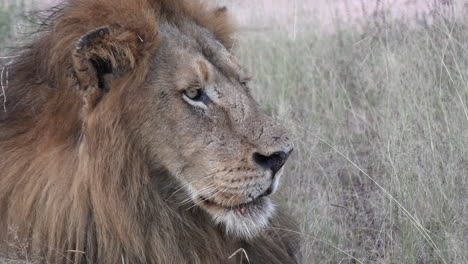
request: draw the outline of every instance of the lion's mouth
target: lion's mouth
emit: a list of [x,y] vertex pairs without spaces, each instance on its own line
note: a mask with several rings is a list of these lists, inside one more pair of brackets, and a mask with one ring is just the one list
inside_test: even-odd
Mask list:
[[271,217],[274,212],[274,206],[269,197],[265,197],[269,194],[265,192],[265,195],[261,195],[255,198],[249,198],[240,203],[234,205],[230,205],[229,202],[225,203],[221,203],[210,197],[198,196],[196,197],[195,202],[198,206],[210,214],[215,224],[223,225],[226,233],[245,239],[248,239],[253,237],[265,227],[267,226]]
[[251,200],[247,201],[247,202],[231,206],[225,206],[218,203],[213,200],[207,198],[202,196],[198,196],[202,204],[209,209],[222,209],[228,211],[236,212],[245,217],[251,212],[260,209],[268,198],[264,197],[267,195],[263,195]]

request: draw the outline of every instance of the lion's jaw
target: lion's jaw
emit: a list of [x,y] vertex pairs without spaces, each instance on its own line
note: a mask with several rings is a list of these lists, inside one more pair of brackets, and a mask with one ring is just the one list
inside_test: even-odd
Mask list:
[[264,228],[268,225],[270,219],[274,212],[274,206],[269,197],[263,197],[245,207],[248,210],[243,214],[240,208],[232,209],[223,209],[226,211],[218,215],[217,213],[212,215],[215,222],[224,226],[227,233],[243,239],[249,239],[254,237]]
[[[281,175],[284,169],[283,168],[275,175],[270,187],[271,189],[268,194],[264,193],[255,198],[250,197],[243,201],[241,200],[234,203],[230,202],[233,198],[229,199],[227,204],[220,204],[216,202],[217,198],[214,196],[207,196],[212,198],[210,199],[206,198],[205,195],[200,195],[205,191],[196,190],[192,185],[188,185],[186,189],[190,195],[193,202],[200,207],[209,213],[215,224],[222,226],[227,234],[243,239],[250,239],[254,237],[268,225],[270,219],[273,215],[275,211],[275,207],[268,195],[275,193],[278,187]],[[271,177],[271,172],[265,172],[270,175],[265,177]],[[242,191],[243,193],[247,188]]]

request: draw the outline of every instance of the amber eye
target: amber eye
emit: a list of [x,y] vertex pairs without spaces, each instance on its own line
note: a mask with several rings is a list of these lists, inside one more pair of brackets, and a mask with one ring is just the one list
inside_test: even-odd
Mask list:
[[240,84],[244,87],[247,88],[250,81],[251,81],[252,77],[248,77],[240,80]]
[[197,87],[190,87],[184,91],[184,93],[188,98],[192,100],[197,101],[201,98],[202,94],[202,90]]

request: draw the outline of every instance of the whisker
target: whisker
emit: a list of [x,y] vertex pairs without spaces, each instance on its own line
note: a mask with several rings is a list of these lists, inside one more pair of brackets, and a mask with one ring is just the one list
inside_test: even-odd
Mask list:
[[[224,187],[221,186],[215,186],[217,187],[210,189],[205,187],[203,191],[199,191],[195,193],[194,192],[191,196],[184,200],[184,202],[179,204],[179,207],[193,201],[196,204],[202,204],[199,202],[197,202],[192,198],[198,196],[203,196],[204,198],[209,200],[221,191],[221,192],[226,190],[227,189],[219,190],[219,189]],[[210,188],[214,186],[215,184],[213,183],[210,187]]]
[[[227,188],[223,188],[216,191],[216,192],[211,194],[210,196],[206,197],[205,198],[209,200],[221,192],[223,192],[227,190]],[[194,204],[185,210],[189,210],[194,207],[201,204],[203,202],[198,202],[194,201]],[[220,186],[216,187],[219,188],[220,188]]]
[[[244,194],[244,192],[246,192],[248,187],[248,183],[247,186],[247,187],[243,189],[241,193],[238,193],[238,194],[234,196],[229,199],[228,204],[230,204],[229,207],[232,207],[233,205],[232,203],[235,201],[233,200]],[[247,172],[246,171],[244,177],[247,176]]]
[[193,200],[193,198],[202,194],[206,191],[207,191],[208,189],[209,192],[214,190],[209,190],[209,189],[215,187],[214,189],[216,189],[215,184],[213,183],[206,187],[190,195],[179,203],[179,206],[186,204],[191,201]]
[[217,171],[212,173],[211,173],[201,178],[184,184],[175,190],[166,200],[167,201],[174,196],[174,195],[185,187],[186,187],[194,183],[208,178],[213,176],[215,174],[219,172]]

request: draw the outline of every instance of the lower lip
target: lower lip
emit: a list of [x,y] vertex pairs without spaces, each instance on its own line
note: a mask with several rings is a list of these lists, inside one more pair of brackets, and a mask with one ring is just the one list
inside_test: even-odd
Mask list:
[[207,200],[201,197],[199,199],[202,201],[203,205],[207,206],[208,207],[214,207],[218,209],[223,209],[229,211],[235,211],[237,212],[244,217],[248,215],[249,212],[259,207],[261,207],[264,202],[265,197],[259,198],[258,198],[247,203],[231,207],[225,207],[218,204],[212,201]]

